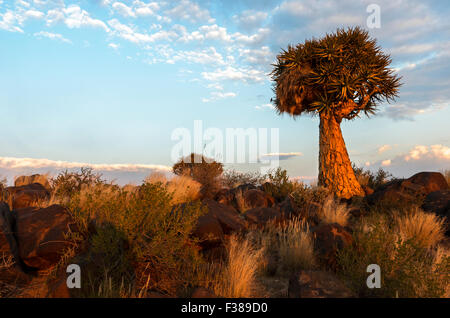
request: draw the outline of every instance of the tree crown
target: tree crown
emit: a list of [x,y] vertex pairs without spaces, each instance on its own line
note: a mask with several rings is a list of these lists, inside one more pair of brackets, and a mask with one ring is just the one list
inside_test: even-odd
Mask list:
[[362,111],[368,116],[375,113],[376,107],[383,101],[391,102],[397,97],[398,90],[401,84],[400,79],[389,66],[391,62],[390,56],[382,52],[375,39],[371,39],[366,31],[358,27],[345,29],[338,29],[335,33],[327,34],[322,38],[308,40],[294,47],[290,46],[279,54],[271,74],[274,82],[274,90],[276,97],[272,99],[278,112],[295,116],[305,113],[320,114],[324,113],[333,114],[338,120],[355,118]]

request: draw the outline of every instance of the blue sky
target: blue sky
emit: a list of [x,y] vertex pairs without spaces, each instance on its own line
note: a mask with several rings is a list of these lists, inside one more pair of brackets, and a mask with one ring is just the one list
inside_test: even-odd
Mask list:
[[[317,175],[318,142],[318,120],[307,116],[295,119],[285,116],[278,116],[270,106],[270,99],[273,95],[269,74],[276,54],[283,48],[312,37],[319,37],[340,27],[360,25],[366,28],[367,6],[374,2],[381,7],[381,29],[369,29],[370,33],[393,58],[392,66],[404,78],[399,100],[390,105],[381,105],[377,116],[344,123],[342,127],[351,160],[374,171],[381,165],[398,176],[408,176],[418,171],[450,169],[450,23],[450,4],[444,1],[336,1],[290,0],[232,1],[182,0],[178,1],[92,0],[77,1],[61,0],[0,0],[0,148],[0,174],[12,179],[16,175],[33,171],[56,173],[62,169],[89,165],[122,182],[138,182],[150,171],[156,169],[167,171],[171,164],[172,131],[179,127],[193,128],[194,120],[201,119],[205,127],[229,128],[274,127],[280,129],[280,153],[302,153],[296,156],[282,156],[281,164],[291,176],[310,178]],[[238,170],[256,170],[257,165],[236,165]]]

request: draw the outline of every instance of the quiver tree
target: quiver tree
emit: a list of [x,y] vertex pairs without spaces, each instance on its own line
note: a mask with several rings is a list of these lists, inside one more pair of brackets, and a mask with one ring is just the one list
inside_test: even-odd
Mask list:
[[307,40],[303,43],[296,46],[289,46],[278,55],[271,75],[274,82],[274,91],[276,96],[272,100],[278,113],[287,113],[294,117],[304,114],[318,115],[320,119],[319,150],[319,184],[328,188],[339,197],[344,198],[365,195],[356,178],[352,168],[340,127],[343,119],[350,120],[354,119],[362,113],[368,116],[374,114],[378,105],[382,102],[392,102],[397,95],[400,85],[400,79],[389,66],[391,62],[390,56],[382,52],[375,39],[370,38],[367,31],[355,26],[346,30],[341,29],[320,39]]

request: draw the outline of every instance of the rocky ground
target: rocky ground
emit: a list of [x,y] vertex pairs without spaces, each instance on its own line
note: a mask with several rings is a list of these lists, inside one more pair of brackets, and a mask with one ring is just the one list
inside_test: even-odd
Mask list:
[[[65,285],[64,273],[49,280],[48,275],[61,260],[62,255],[71,245],[66,236],[67,232],[77,232],[72,216],[64,205],[43,204],[52,198],[51,187],[44,182],[38,183],[31,177],[19,179],[15,186],[8,187],[3,190],[0,206],[0,297],[70,297],[70,292]],[[344,247],[352,244],[352,233],[351,222],[361,217],[365,212],[361,206],[351,201],[347,202],[351,215],[351,221],[347,227],[337,224],[323,224],[311,217],[320,206],[311,202],[307,207],[299,205],[289,196],[279,202],[264,191],[264,187],[247,184],[231,189],[222,189],[212,198],[203,200],[203,204],[207,207],[207,213],[199,217],[193,234],[201,240],[200,246],[204,253],[212,259],[222,257],[224,250],[224,243],[231,234],[245,232],[252,228],[264,227],[268,222],[281,222],[294,217],[309,218],[311,229],[315,239],[314,246],[319,259],[326,269],[333,269],[336,262],[335,258],[336,252]],[[421,172],[407,179],[391,181],[376,191],[365,188],[367,195],[363,203],[372,206],[385,202],[392,204],[401,204],[406,201],[420,200],[422,210],[450,219],[450,189],[445,179],[440,173],[430,172]],[[356,297],[331,270],[301,270],[286,276],[259,276],[257,280],[260,287],[257,297]],[[205,297],[213,295],[211,291],[201,288],[193,292],[192,297]],[[450,232],[449,221],[447,223],[447,239]]]

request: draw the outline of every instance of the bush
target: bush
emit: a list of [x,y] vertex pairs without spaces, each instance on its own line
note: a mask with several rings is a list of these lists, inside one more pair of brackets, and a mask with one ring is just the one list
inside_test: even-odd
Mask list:
[[[355,292],[361,297],[441,297],[445,295],[449,282],[450,257],[436,257],[432,250],[422,248],[413,239],[405,241],[396,233],[392,221],[383,216],[377,215],[363,221],[354,233],[355,245],[346,247],[337,253],[338,264],[340,269],[339,273]],[[381,288],[369,289],[366,284],[366,280],[369,275],[366,271],[368,264],[378,264],[381,269]]]
[[392,180],[392,174],[380,168],[378,170],[375,174],[369,170],[364,170],[364,168],[357,167],[353,162],[352,167],[356,177],[361,186],[367,186],[375,190],[376,190],[389,181]]
[[94,173],[92,168],[83,167],[79,172],[68,172],[67,170],[61,173],[56,177],[50,180],[53,191],[53,195],[58,198],[70,198],[81,191],[83,187],[93,186],[106,183],[102,178],[101,174]]
[[219,178],[223,171],[223,164],[203,156],[192,153],[189,157],[183,158],[173,166],[173,171],[176,175],[183,176],[189,176],[202,185],[201,190],[201,196],[204,198],[212,198],[220,188],[220,182]]
[[[171,206],[172,196],[162,183],[144,183],[137,192],[127,192],[111,185],[99,184],[87,187],[73,196],[68,204],[69,210],[74,217],[81,231],[81,238],[78,236],[79,245],[88,245],[94,255],[106,255],[104,259],[112,259],[105,263],[104,275],[99,277],[111,279],[115,286],[120,286],[123,282],[127,283],[127,274],[120,275],[122,279],[111,274],[114,269],[108,266],[124,268],[131,264],[135,272],[134,286],[141,291],[153,290],[172,296],[191,283],[188,280],[190,272],[196,263],[203,262],[198,254],[197,241],[190,236],[198,218],[205,211],[200,202],[192,202],[181,205]],[[106,283],[102,280],[95,282],[95,289]],[[88,239],[94,222],[96,233]],[[123,243],[129,249],[117,248]]]
[[226,170],[222,176],[222,182],[225,187],[230,188],[234,188],[244,184],[251,184],[255,186],[259,186],[265,181],[266,177],[259,172],[239,172],[235,170]]
[[289,194],[293,192],[295,188],[295,184],[289,180],[289,178],[287,175],[287,171],[282,169],[283,168],[279,167],[275,170],[270,171],[267,175],[269,182],[263,183],[263,191],[269,194],[279,202],[283,201]]

